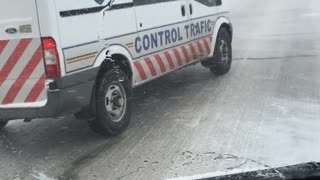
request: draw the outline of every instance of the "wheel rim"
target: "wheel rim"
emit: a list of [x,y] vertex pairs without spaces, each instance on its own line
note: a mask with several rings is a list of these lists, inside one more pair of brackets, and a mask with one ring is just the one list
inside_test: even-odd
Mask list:
[[113,84],[109,86],[109,87],[105,97],[105,103],[106,109],[110,117],[113,122],[117,122],[121,121],[125,113],[126,107],[127,106],[126,101],[126,95],[123,87],[119,84]]
[[225,40],[221,40],[220,43],[220,48],[219,46],[221,54],[221,59],[220,64],[221,62],[224,66],[225,65],[229,63],[229,54],[230,50],[228,45],[226,41]]

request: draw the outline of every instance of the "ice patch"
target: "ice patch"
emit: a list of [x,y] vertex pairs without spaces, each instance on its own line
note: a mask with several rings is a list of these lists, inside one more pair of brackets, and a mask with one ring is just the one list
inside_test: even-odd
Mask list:
[[311,13],[303,14],[304,17],[319,17],[320,15],[320,13],[312,12],[314,13]]
[[45,172],[35,171],[34,170],[34,174],[31,174],[29,175],[33,177],[37,180],[57,180],[57,179],[50,177],[45,174],[43,173]]
[[288,108],[287,108],[284,106],[274,103],[270,106],[277,108],[282,114],[287,114],[289,112]]
[[199,174],[191,176],[180,177],[174,178],[169,178],[165,180],[187,180],[202,179],[216,177],[229,175],[242,173],[246,172],[250,172],[260,170],[264,170],[268,168],[263,168],[257,169],[251,168],[253,169],[237,169],[229,171],[225,171],[210,173],[203,174]]

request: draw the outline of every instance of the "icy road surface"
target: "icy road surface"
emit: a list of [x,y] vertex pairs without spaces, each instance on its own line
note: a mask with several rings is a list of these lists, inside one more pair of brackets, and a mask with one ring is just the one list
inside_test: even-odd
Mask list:
[[132,122],[128,130],[119,137],[105,139],[91,132],[86,123],[75,119],[71,116],[58,119],[43,119],[25,123],[19,121],[11,122],[7,128],[0,133],[0,179],[132,179],[155,179],[178,178],[189,176],[197,177],[210,174],[223,174],[238,171],[290,165],[311,161],[320,161],[320,25],[320,0],[270,0],[266,1],[248,0],[224,0],[231,9],[234,28],[234,61],[232,70],[228,75],[221,77],[214,77],[209,71],[198,65],[177,72],[141,87],[135,90]]

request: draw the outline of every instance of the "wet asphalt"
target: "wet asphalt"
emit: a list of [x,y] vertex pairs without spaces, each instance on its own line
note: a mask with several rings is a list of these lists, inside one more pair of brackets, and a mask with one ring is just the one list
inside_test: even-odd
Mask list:
[[198,64],[176,72],[140,87],[134,90],[132,121],[128,130],[118,137],[107,138],[97,135],[90,130],[85,121],[76,120],[72,115],[55,119],[41,119],[26,123],[19,121],[12,121],[0,134],[0,179],[116,179],[120,180],[131,179],[159,179],[182,178],[188,176],[199,177],[290,165],[312,161],[320,161],[320,46],[320,1],[316,0],[299,1],[295,0],[270,0],[266,1],[248,0],[225,0],[224,2],[230,10],[234,27],[233,56],[233,66],[229,74],[219,77],[213,76],[210,71]]

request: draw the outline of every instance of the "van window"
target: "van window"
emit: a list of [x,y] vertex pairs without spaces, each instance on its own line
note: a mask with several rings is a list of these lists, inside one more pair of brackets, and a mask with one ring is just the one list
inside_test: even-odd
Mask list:
[[214,6],[218,6],[221,5],[221,0],[194,0],[202,4],[210,7]]
[[145,5],[159,3],[171,1],[177,1],[175,0],[134,0],[134,5],[136,6]]

